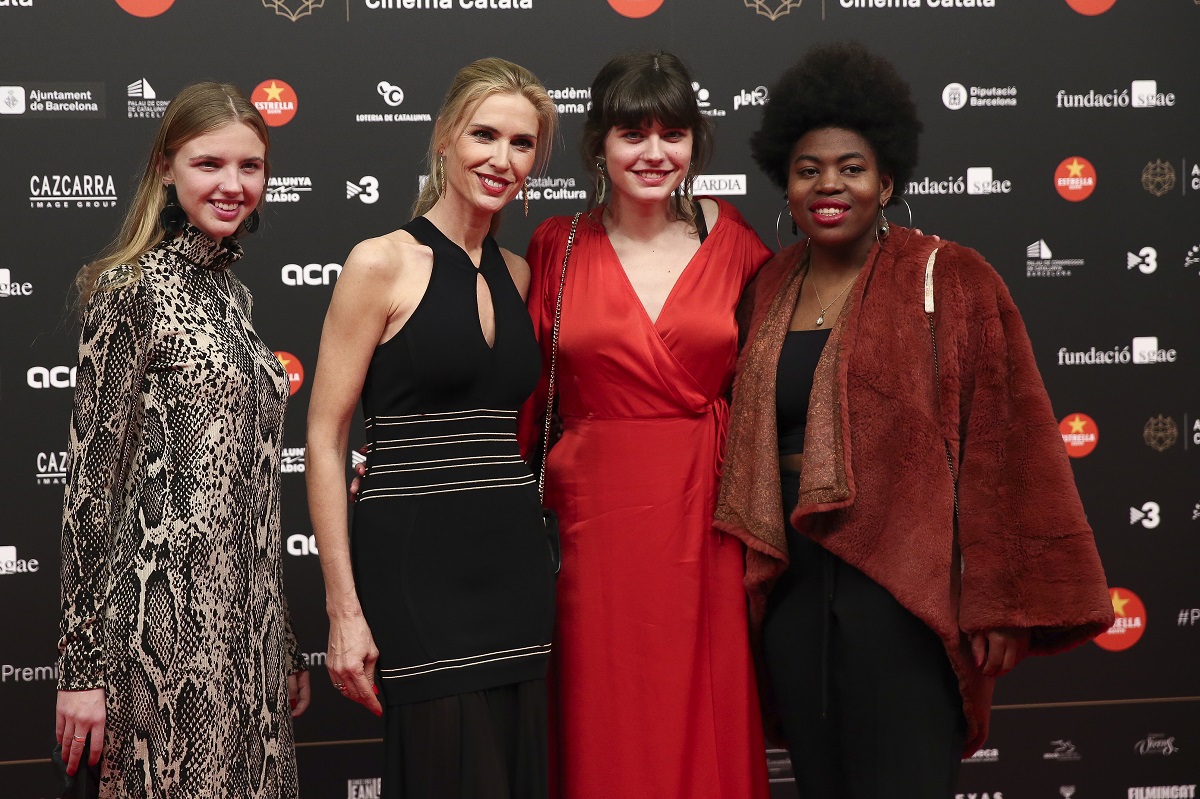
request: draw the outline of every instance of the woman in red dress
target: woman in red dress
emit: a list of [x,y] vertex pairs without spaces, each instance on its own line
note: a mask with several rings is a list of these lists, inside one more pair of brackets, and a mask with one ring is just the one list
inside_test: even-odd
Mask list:
[[[727,399],[737,352],[735,309],[744,287],[771,254],[732,206],[712,199],[692,200],[690,186],[711,152],[711,133],[682,62],[668,53],[618,56],[601,70],[594,83],[581,149],[597,184],[597,206],[580,221],[566,275],[559,348],[557,409],[563,433],[547,457],[546,504],[559,513],[562,541],[552,692],[552,788],[568,799],[650,796],[677,799],[767,796],[764,748],[748,635],[741,541],[715,531],[712,523],[728,413]],[[528,302],[546,361],[571,218],[548,219],[535,233],[527,255],[533,273]],[[544,381],[523,415],[524,441],[537,439],[547,391]]]

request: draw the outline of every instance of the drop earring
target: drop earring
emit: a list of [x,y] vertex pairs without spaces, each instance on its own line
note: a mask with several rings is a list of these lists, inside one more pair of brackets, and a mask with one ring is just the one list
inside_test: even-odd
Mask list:
[[605,177],[605,160],[603,156],[598,156],[595,161],[595,165],[597,172],[597,176],[596,181],[597,185],[596,198],[595,202],[599,204],[603,203],[605,196],[607,187]]
[[522,189],[524,213],[525,218],[529,216],[529,181],[527,177]]
[[187,223],[188,219],[185,210],[179,205],[177,191],[174,184],[165,184],[166,203],[159,213],[159,224],[167,235],[173,236],[179,233]]
[[444,165],[444,155],[438,155],[437,174],[437,193],[439,197],[445,197],[446,187]]

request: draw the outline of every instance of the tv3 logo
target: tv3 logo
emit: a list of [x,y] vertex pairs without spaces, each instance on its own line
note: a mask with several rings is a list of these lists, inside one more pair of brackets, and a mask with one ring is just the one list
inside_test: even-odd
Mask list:
[[1146,502],[1140,508],[1130,507],[1130,525],[1134,525],[1140,523],[1145,529],[1153,529],[1158,527],[1161,522],[1160,507],[1158,503],[1154,502]]

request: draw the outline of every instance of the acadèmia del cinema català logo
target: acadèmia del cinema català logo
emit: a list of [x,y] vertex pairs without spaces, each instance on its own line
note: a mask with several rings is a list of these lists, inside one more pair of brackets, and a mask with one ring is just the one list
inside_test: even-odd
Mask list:
[[272,9],[276,14],[294,22],[301,18],[312,14],[314,10],[324,7],[325,0],[262,0],[262,5]]
[[117,4],[125,11],[132,15],[143,18],[155,17],[163,13],[171,7],[175,0],[116,0]]
[[766,17],[770,20],[774,21],[802,5],[803,0],[742,0],[745,6],[754,10],[756,14]]

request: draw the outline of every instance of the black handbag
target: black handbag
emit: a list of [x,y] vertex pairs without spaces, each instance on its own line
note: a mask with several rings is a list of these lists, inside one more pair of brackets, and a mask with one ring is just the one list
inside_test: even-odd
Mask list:
[[557,381],[557,372],[556,368],[563,299],[567,269],[578,225],[582,214],[575,213],[565,250],[561,271],[551,338],[550,363],[546,408],[544,414],[541,453],[538,482],[539,499],[543,506],[543,519],[548,542],[553,573],[557,575],[560,571],[562,562],[558,520],[553,510],[545,507],[545,490],[546,466],[549,449]]
[[54,795],[64,799],[96,799],[99,795],[99,766],[92,766],[87,763],[90,751],[90,744],[85,746],[75,775],[67,775],[66,766],[62,758],[62,746],[58,743],[54,748],[50,759],[55,778]]

